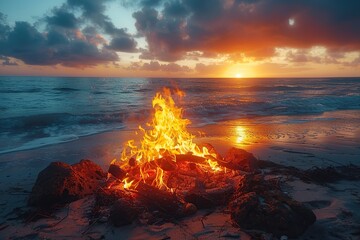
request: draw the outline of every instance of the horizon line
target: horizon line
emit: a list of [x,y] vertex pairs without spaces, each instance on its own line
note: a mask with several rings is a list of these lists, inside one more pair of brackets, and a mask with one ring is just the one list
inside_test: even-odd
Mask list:
[[157,79],[161,78],[162,79],[212,79],[239,79],[237,80],[246,79],[290,79],[305,79],[309,78],[313,79],[328,78],[360,78],[360,74],[359,76],[317,76],[311,77],[313,76],[308,76],[300,77],[302,76],[295,77],[291,76],[287,77],[282,76],[280,77],[242,77],[238,78],[234,77],[166,77],[158,76],[160,77],[152,76],[147,77],[143,76],[68,76],[46,75],[1,75],[0,73],[0,77],[42,77],[47,78],[45,77],[52,78],[129,78],[133,79],[138,78]]

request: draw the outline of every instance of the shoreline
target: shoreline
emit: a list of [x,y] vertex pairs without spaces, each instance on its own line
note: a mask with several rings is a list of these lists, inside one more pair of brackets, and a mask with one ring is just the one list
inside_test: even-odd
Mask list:
[[[283,116],[261,116],[246,118],[221,121],[217,123],[189,125],[188,130],[195,135],[195,142],[203,142],[207,140],[212,140],[218,143],[222,153],[226,152],[222,145],[236,146],[244,148],[246,150],[255,150],[264,158],[263,154],[257,149],[266,148],[270,148],[274,150],[280,150],[278,147],[270,145],[275,145],[285,141],[296,144],[302,144],[301,139],[312,138],[315,140],[320,137],[336,137],[345,139],[331,139],[330,142],[334,143],[338,140],[346,140],[346,135],[353,134],[353,139],[347,140],[355,142],[354,147],[357,147],[356,142],[360,140],[360,114],[360,110],[341,110],[337,111],[324,112],[323,114]],[[52,148],[57,145],[64,145],[72,143],[82,145],[82,141],[89,142],[88,139],[95,138],[106,139],[107,142],[111,142],[108,135],[115,135],[113,142],[120,142],[118,148],[122,148],[122,144],[126,141],[133,138],[138,125],[144,125],[146,122],[134,121],[132,122],[127,122],[124,127],[89,134],[81,136],[76,136],[72,139],[62,141],[34,147],[27,147],[23,145],[19,147],[0,151],[0,164],[7,157],[18,153],[25,152],[41,151],[41,149]],[[344,114],[347,116],[352,115],[355,117],[353,122],[347,122],[343,119],[338,118]],[[314,131],[314,133],[302,132],[298,128],[302,126],[309,127],[309,125],[317,126],[309,129],[306,131]],[[299,151],[288,150],[284,149],[285,152],[296,154],[307,154]],[[237,140],[239,134],[250,135],[244,137],[239,143]],[[329,131],[323,136],[319,136],[325,131]],[[250,145],[258,146],[253,149]],[[344,128],[346,132],[340,133]],[[334,123],[338,126],[330,126]],[[311,145],[315,146],[316,142]],[[273,143],[267,144],[271,141]]]
[[[341,119],[294,122],[290,124],[283,124],[277,116],[271,123],[262,124],[258,121],[266,122],[268,117],[246,120],[242,119],[227,121],[217,124],[208,125],[198,128],[189,128],[190,132],[201,136],[194,139],[196,143],[207,142],[211,144],[223,155],[232,147],[242,148],[254,154],[257,158],[288,166],[292,166],[302,169],[308,169],[312,167],[340,166],[352,163],[359,165],[360,153],[360,148],[357,144],[360,140],[360,116],[354,115],[354,119],[348,121]],[[124,142],[135,137],[134,130],[122,129],[79,138],[78,140],[59,144],[50,145],[39,148],[9,153],[0,155],[0,227],[7,222],[8,218],[16,213],[16,209],[25,207],[28,196],[39,172],[51,162],[56,161],[61,161],[71,164],[78,162],[82,159],[90,159],[106,170],[113,159],[119,156]],[[330,229],[340,221],[342,225],[336,229],[341,230],[346,229],[348,235],[352,233],[346,227],[346,221],[359,218],[354,205],[357,198],[360,202],[360,193],[355,189],[358,183],[343,181],[335,184],[331,184],[332,188],[310,184],[299,181],[289,182],[287,192],[297,200],[313,204],[318,220],[303,237],[317,235],[318,228],[322,229],[321,235],[328,228]],[[144,236],[156,238],[158,235],[145,227],[132,225],[127,227],[113,229],[116,234],[107,232],[106,236],[111,239],[117,236],[133,236],[140,231]],[[63,223],[62,227],[81,239],[81,232],[87,225],[75,223],[70,218]],[[0,236],[7,236],[13,231],[17,232],[22,226],[20,222],[16,222],[0,231]],[[222,213],[216,212],[208,216],[208,220],[217,223],[227,218]],[[176,236],[180,231],[176,225],[167,225],[169,235]],[[71,206],[80,207],[82,212],[87,199],[74,202]],[[194,226],[194,221],[202,216],[197,215],[193,218],[183,220],[186,225]],[[213,231],[216,233],[216,228],[210,226],[210,233],[200,231],[205,237]],[[96,228],[99,233],[110,227],[102,225]],[[77,226],[76,230],[67,228],[65,224]],[[34,231],[28,226],[19,232]],[[236,231],[228,222],[228,231]],[[342,115],[346,112],[336,112],[329,115]],[[348,212],[353,212],[351,217],[343,216]],[[76,218],[82,219],[78,215],[79,213],[73,210]],[[346,114],[353,114],[355,111],[347,111]],[[343,219],[337,220],[338,216],[342,215]],[[247,239],[246,235],[240,235]],[[352,225],[350,230],[354,231]]]

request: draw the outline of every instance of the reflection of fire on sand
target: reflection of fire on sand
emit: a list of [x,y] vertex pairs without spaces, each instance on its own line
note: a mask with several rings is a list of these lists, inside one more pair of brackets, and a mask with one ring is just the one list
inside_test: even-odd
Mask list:
[[[262,237],[268,234],[278,237],[299,237],[317,220],[311,207],[293,199],[281,190],[288,187],[286,179],[294,179],[319,184],[343,179],[352,180],[359,180],[359,167],[315,169],[304,171],[257,159],[250,152],[232,147],[223,158],[210,143],[196,144],[192,141],[196,137],[187,131],[190,120],[182,118],[182,109],[177,107],[169,89],[165,89],[163,93],[157,93],[152,102],[154,110],[153,118],[146,128],[139,126],[141,138],[139,142],[132,140],[127,142],[119,159],[112,162],[106,174],[94,163],[88,160],[72,165],[60,162],[52,163],[39,174],[28,202],[33,208],[24,216],[27,223],[50,215],[59,210],[59,204],[67,204],[89,195],[94,196],[89,204],[90,210],[86,217],[91,224],[83,231],[85,235],[98,225],[110,222],[117,227],[134,223],[139,226],[147,226],[163,224],[170,222],[175,224],[190,218],[196,218],[203,209],[208,209],[212,212],[220,212],[226,215],[224,222],[231,220],[232,226],[228,226],[229,230],[238,227],[240,233],[223,233],[218,229],[217,237],[234,237],[245,236]],[[239,143],[246,137],[244,129],[237,127]],[[48,228],[54,227],[66,219],[67,214],[63,219]],[[182,97],[185,93],[177,91]],[[206,230],[202,218],[201,223]]]

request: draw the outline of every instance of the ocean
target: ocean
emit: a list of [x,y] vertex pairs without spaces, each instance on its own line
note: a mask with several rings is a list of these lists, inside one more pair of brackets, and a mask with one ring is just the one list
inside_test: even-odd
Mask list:
[[0,81],[0,154],[16,151],[31,149],[51,144],[72,141],[84,136],[117,129],[135,129],[138,123],[145,124],[151,114],[151,101],[156,92],[160,91],[165,87],[183,90],[187,95],[182,98],[175,98],[177,105],[183,108],[185,117],[190,119],[193,127],[199,127],[210,124],[219,124],[224,121],[249,118],[255,119],[262,116],[303,116],[299,118],[281,118],[284,124],[291,124],[291,121],[318,121],[320,116],[326,112],[341,110],[360,110],[360,78],[253,79],[172,79],[150,78],[81,78],[59,77],[11,77],[1,76]]

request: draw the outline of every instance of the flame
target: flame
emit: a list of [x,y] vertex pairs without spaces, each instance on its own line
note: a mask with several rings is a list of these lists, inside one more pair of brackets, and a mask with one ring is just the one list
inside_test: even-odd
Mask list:
[[[152,120],[148,123],[146,128],[139,126],[140,134],[142,134],[142,138],[139,143],[134,140],[130,140],[126,143],[121,155],[120,166],[130,171],[136,168],[135,165],[139,167],[140,178],[131,181],[127,178],[123,179],[124,188],[130,188],[135,187],[141,180],[161,189],[172,190],[166,185],[168,173],[158,166],[155,161],[163,158],[176,165],[176,155],[183,154],[189,154],[205,158],[207,164],[202,164],[201,169],[207,171],[222,171],[216,160],[216,153],[210,153],[206,147],[200,149],[193,141],[195,136],[187,131],[187,126],[191,123],[189,119],[182,118],[183,110],[175,105],[175,102],[171,95],[170,89],[164,89],[162,93],[157,93],[152,101],[152,105],[154,112]],[[184,92],[178,89],[174,91],[180,97],[186,96]],[[131,158],[134,162],[130,164]]]
[[123,181],[123,188],[125,189],[129,189],[130,188],[132,184],[135,180],[133,180],[129,181],[129,178],[125,178]]

